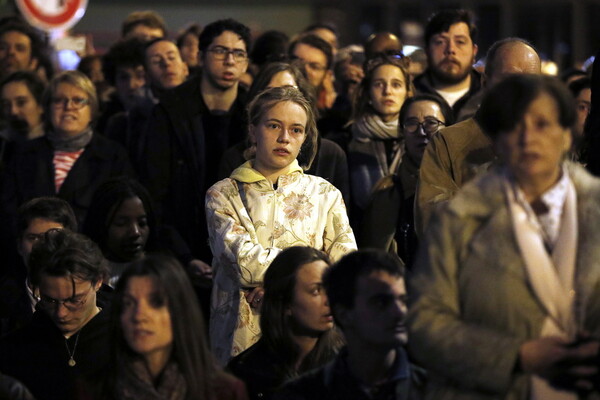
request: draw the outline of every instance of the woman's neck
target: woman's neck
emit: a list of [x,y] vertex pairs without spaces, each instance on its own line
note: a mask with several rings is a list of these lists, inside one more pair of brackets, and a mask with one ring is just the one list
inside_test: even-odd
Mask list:
[[541,196],[559,181],[562,176],[562,170],[560,167],[556,170],[549,174],[536,178],[520,179],[517,175],[516,180],[518,185],[525,196],[526,201],[531,204],[539,200]]
[[313,350],[316,345],[318,341],[318,337],[314,336],[302,335],[294,335],[293,339],[299,350],[299,354],[298,359],[295,366],[296,370],[300,370],[299,369],[307,355]]
[[158,377],[166,366],[171,354],[171,349],[166,350],[162,350],[153,352],[144,356],[144,360],[151,376],[154,381]]
[[277,183],[280,176],[286,174],[290,171],[291,165],[281,169],[273,169],[267,168],[261,165],[254,160],[253,163],[253,168],[259,172],[269,181],[275,186]]

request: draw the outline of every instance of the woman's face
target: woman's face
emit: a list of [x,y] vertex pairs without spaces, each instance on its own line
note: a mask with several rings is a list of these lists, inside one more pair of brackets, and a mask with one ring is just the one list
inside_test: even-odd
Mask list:
[[2,87],[1,97],[4,116],[11,128],[18,132],[27,134],[33,129],[37,127],[41,122],[43,110],[41,106],[36,100],[25,83],[18,81],[14,81],[6,84]]
[[189,33],[184,37],[181,45],[180,50],[181,57],[185,63],[189,66],[197,66],[198,64],[199,44],[199,40],[197,36],[193,34]]
[[59,83],[52,95],[50,110],[50,121],[56,133],[63,136],[75,136],[83,132],[91,123],[92,114],[88,96],[84,91],[68,83]]
[[148,224],[146,212],[143,203],[139,197],[132,197],[134,198],[125,199],[114,213],[113,217],[109,224],[108,228],[106,245],[108,256],[111,260],[123,262],[129,262],[137,260],[143,257],[145,246],[149,236],[150,230]]
[[154,279],[148,276],[133,276],[128,280],[123,296],[123,305],[120,320],[124,338],[131,350],[148,360],[168,360],[172,349],[173,337],[171,319],[167,302],[163,295],[158,289]]
[[569,129],[561,126],[558,119],[559,111],[557,103],[552,96],[546,93],[542,93],[530,103],[521,121],[520,120],[512,131],[500,133],[498,140],[498,152],[520,184],[545,183],[549,187],[557,180],[560,174],[560,166],[564,155],[570,148],[572,139]]
[[256,144],[256,154],[254,162],[254,168],[266,176],[285,173],[292,163],[297,157],[306,137],[307,114],[301,106],[291,101],[285,101],[276,104],[263,114],[257,125],[250,125],[250,137]]
[[269,88],[287,86],[292,86],[296,87],[297,84],[292,74],[288,71],[280,71],[273,75],[267,87]]
[[373,74],[369,91],[371,105],[383,121],[387,122],[397,118],[401,108],[408,94],[407,85],[403,73],[399,67],[388,64],[377,67]]
[[433,101],[426,100],[416,102],[411,104],[402,123],[407,153],[418,165],[420,165],[425,148],[431,138],[443,125],[439,124],[440,122],[444,123],[445,119],[443,115],[439,104]]
[[327,266],[324,261],[320,260],[303,265],[296,273],[296,284],[294,290],[293,300],[287,311],[292,320],[292,326],[295,334],[300,335],[309,335],[320,334],[333,328],[333,318],[329,307],[328,300],[322,285],[322,275]]

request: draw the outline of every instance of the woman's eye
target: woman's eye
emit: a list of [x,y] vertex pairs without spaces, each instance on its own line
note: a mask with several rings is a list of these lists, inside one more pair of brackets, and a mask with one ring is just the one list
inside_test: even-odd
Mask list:
[[295,128],[291,130],[293,131],[292,132],[296,134],[303,134],[304,132],[302,128]]

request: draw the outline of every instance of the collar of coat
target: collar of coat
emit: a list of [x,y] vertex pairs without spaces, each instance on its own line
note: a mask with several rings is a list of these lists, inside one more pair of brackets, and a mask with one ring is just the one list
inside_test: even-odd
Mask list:
[[[265,176],[260,173],[260,172],[253,168],[252,164],[252,160],[249,160],[233,171],[230,178],[243,183],[253,183],[261,181],[266,180]],[[303,169],[299,165],[298,161],[294,160],[290,167],[289,172],[288,170],[287,175],[289,175],[298,172],[303,173]]]

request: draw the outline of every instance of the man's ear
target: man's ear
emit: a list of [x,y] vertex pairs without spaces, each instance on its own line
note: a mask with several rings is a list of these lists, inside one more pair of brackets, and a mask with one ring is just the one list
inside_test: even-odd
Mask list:
[[473,62],[474,64],[476,60],[476,56],[478,52],[478,46],[475,44],[473,44]]

